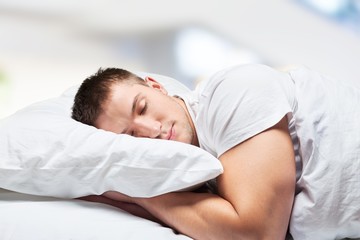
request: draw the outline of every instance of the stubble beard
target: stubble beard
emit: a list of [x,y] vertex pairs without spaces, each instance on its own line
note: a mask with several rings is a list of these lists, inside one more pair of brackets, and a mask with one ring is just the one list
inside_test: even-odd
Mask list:
[[[195,137],[195,133],[196,131],[193,122],[187,109],[184,100],[177,96],[175,96],[174,98],[173,96],[173,101],[175,101],[182,112],[182,115],[185,116],[184,119],[184,121],[181,127],[181,130],[183,130],[184,137],[185,137],[184,141],[178,140],[181,142],[182,142],[193,145],[198,146],[198,144]],[[184,106],[183,107],[179,101],[181,101]]]

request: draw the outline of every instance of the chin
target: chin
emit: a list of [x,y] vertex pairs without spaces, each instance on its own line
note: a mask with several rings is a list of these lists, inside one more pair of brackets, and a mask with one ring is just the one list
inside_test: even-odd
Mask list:
[[183,139],[178,141],[186,144],[192,144],[192,141],[189,139]]

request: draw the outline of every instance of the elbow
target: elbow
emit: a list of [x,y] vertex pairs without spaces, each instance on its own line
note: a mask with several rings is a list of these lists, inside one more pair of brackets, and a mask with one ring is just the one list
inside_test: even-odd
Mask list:
[[267,231],[265,227],[264,228],[257,226],[248,226],[245,228],[239,228],[234,230],[231,237],[228,239],[232,239],[261,240],[274,240],[285,239],[286,233],[282,234],[276,233],[272,233],[268,231]]
[[230,239],[242,239],[253,240],[272,239],[276,239],[274,238],[268,238],[270,237],[266,235],[264,231],[265,227],[258,226],[260,225],[258,224],[250,223],[246,223],[234,229],[232,238]]
[[271,238],[267,238],[263,231],[264,227],[251,221],[244,220],[245,218],[237,216],[232,218],[222,222],[222,226],[218,226],[217,231],[208,231],[205,236],[204,234],[201,238],[213,240],[226,239],[242,240],[243,239],[250,240],[269,239]]
[[[254,213],[249,213],[251,216],[247,214],[239,215],[237,221],[233,224],[231,232],[231,236],[226,236],[228,237],[223,239],[235,239],[258,240],[274,240],[285,239],[286,237],[287,228],[288,224],[286,223],[283,224],[278,221],[274,219],[269,218],[265,218],[254,215]],[[265,220],[270,219],[272,220]]]

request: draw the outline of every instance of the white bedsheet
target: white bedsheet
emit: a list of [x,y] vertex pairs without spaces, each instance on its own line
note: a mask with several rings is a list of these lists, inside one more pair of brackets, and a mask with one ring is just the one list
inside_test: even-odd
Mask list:
[[3,240],[70,240],[95,240],[99,239],[114,240],[124,239],[128,240],[135,239],[154,239],[159,240],[163,239],[170,240],[174,239],[179,240],[188,240],[189,238],[183,235],[174,233],[172,229],[164,227],[151,221],[136,217],[114,207],[98,203],[87,202],[79,200],[67,200],[52,198],[27,195],[0,189],[0,239]]

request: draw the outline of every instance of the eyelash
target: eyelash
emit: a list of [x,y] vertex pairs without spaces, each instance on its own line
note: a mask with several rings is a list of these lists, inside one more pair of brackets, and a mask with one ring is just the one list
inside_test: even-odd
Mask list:
[[[139,114],[140,115],[142,115],[146,113],[147,108],[148,106],[146,101],[144,105],[144,106],[141,110]],[[131,131],[130,134],[132,136],[134,136],[135,132],[133,131]]]
[[146,113],[147,107],[148,106],[146,102],[144,106],[141,110],[140,115],[142,115]]

